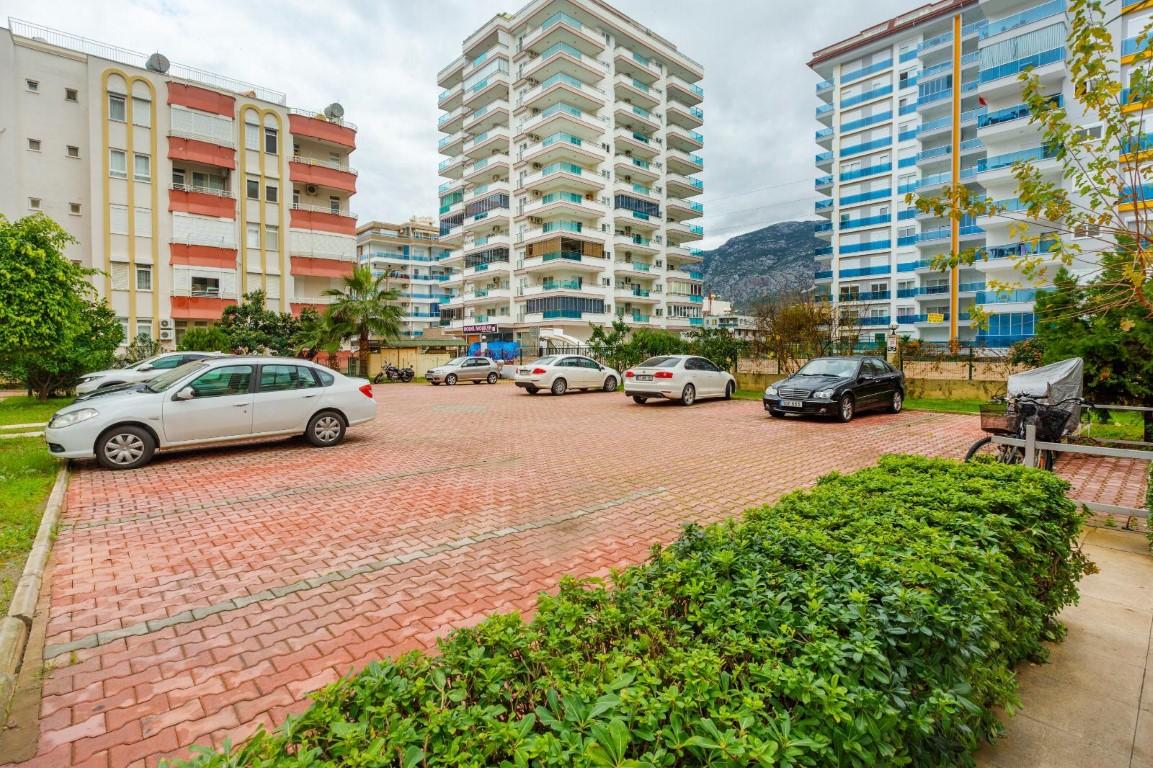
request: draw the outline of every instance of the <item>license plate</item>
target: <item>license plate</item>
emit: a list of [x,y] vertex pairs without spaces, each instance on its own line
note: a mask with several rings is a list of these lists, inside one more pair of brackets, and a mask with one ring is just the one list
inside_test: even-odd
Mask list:
[[637,381],[652,381],[654,376],[650,375],[637,375],[636,377]]
[[803,401],[799,400],[781,400],[781,407],[796,408],[803,408]]
[[520,368],[522,369],[518,369],[518,373],[521,374],[529,374],[530,370],[526,368]]

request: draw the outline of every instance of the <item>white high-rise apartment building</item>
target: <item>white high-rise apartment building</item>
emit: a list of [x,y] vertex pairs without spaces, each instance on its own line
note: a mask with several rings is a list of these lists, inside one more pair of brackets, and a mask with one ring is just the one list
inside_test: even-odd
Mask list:
[[703,237],[703,228],[690,222],[701,216],[702,158],[701,66],[677,50],[675,45],[599,0],[537,0],[514,14],[499,14],[463,42],[463,55],[439,73],[441,152],[440,174],[450,180],[440,186],[440,241],[452,250],[452,300],[440,309],[442,327],[465,338],[516,341],[533,350],[544,340],[569,345],[588,339],[591,324],[608,325],[616,316],[635,327],[660,327],[683,332],[703,324],[700,255],[689,246]]
[[[819,128],[816,190],[829,197],[816,202],[816,212],[827,219],[817,229],[830,243],[818,250],[817,285],[823,294],[855,315],[862,343],[895,332],[929,341],[1003,348],[1034,334],[1034,300],[1038,289],[1015,270],[1014,255],[1037,254],[1056,272],[1058,261],[1044,258],[1060,235],[1036,228],[1025,234],[1009,232],[1013,221],[1003,216],[965,222],[919,214],[904,202],[908,192],[938,193],[956,180],[1013,211],[1017,192],[1011,166],[1017,160],[1032,160],[1047,179],[1060,180],[1060,169],[1023,104],[1019,73],[1031,67],[1045,88],[1087,132],[1100,131],[1081,112],[1065,67],[1068,26],[1063,0],[942,0],[884,22],[815,53],[810,65],[825,80],[817,85]],[[1153,13],[1153,4],[1140,0],[1116,0],[1117,19],[1110,22],[1124,79],[1137,49],[1136,38]],[[968,266],[941,272],[930,266],[935,255],[979,248],[985,257]],[[991,314],[987,326],[979,329],[970,317],[975,306]],[[1087,272],[1093,265],[1078,261],[1072,271]],[[1015,290],[995,291],[994,285],[1021,285]]]
[[328,302],[323,293],[352,271],[356,257],[355,217],[348,210],[357,175],[347,164],[356,144],[356,127],[342,118],[343,109],[334,104],[323,112],[287,107],[284,93],[32,24],[10,19],[8,29],[0,29],[0,213],[12,219],[43,211],[78,240],[66,249],[70,259],[100,272],[92,281],[120,318],[128,339],[142,332],[171,347],[188,327],[213,323],[246,292],[264,290],[269,308],[287,312]]

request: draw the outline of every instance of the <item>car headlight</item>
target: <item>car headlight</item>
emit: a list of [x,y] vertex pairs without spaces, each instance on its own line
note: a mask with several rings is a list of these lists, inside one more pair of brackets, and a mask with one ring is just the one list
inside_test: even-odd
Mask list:
[[87,408],[67,413],[54,415],[48,426],[51,428],[60,428],[65,427],[88,420],[98,415],[98,411],[91,408]]
[[79,383],[87,383],[96,380],[100,378],[99,376],[84,376],[79,379]]
[[818,391],[814,395],[815,398],[820,399],[832,399],[835,390],[830,388]]
[[770,398],[774,398],[778,396],[778,392],[775,386],[770,386],[764,392],[765,396]]

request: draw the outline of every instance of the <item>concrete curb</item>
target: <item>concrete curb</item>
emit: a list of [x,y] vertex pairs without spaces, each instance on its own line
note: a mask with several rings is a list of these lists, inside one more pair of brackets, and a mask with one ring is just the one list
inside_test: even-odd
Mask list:
[[58,471],[53,488],[48,498],[37,534],[14,592],[7,616],[0,621],[0,724],[6,722],[10,703],[16,687],[17,680],[35,613],[44,574],[52,548],[54,532],[62,510],[69,476],[68,463],[64,463]]

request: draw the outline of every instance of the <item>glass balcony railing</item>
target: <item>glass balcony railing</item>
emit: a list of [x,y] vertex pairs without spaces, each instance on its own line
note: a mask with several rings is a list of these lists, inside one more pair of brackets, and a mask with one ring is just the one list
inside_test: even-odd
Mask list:
[[558,260],[573,261],[578,262],[582,261],[581,253],[564,251],[546,253],[542,255],[542,262],[549,262]]
[[891,146],[892,142],[891,136],[889,136],[858,144],[841,148],[841,153],[842,157],[849,156],[865,152],[884,147]]
[[913,181],[912,182],[908,182],[899,185],[897,191],[899,195],[905,195],[915,191],[920,187],[920,181]]
[[914,235],[904,235],[898,237],[897,242],[898,247],[904,247],[917,244],[917,235],[913,234]]
[[1035,289],[1021,289],[1002,291],[978,291],[976,298],[977,304],[994,304],[1024,302],[1034,302],[1038,295],[1047,292],[1047,289]]
[[1048,147],[1037,147],[1035,148],[989,157],[981,160],[976,164],[977,173],[981,173],[1011,166],[1018,162],[1030,162],[1050,159],[1056,156],[1056,151]]
[[[842,278],[889,274],[891,273],[891,266],[887,264],[865,267],[842,269],[838,271],[838,276]],[[841,247],[841,253],[846,253],[845,245]],[[884,247],[888,247],[888,241],[885,241]]]
[[583,227],[581,222],[566,221],[545,222],[542,227],[542,232],[547,233],[562,231],[565,232],[578,233],[582,232]]
[[580,51],[567,43],[559,42],[550,46],[541,53],[540,60],[542,61],[547,59],[554,55],[562,53],[566,54],[575,59],[581,59],[582,55]]
[[542,282],[541,287],[544,290],[580,290],[582,287],[582,281],[578,279],[572,280],[553,281],[547,280]]
[[922,51],[936,47],[936,46],[951,42],[953,37],[952,32],[947,32],[928,39],[922,42],[921,47]]
[[984,148],[983,142],[978,138],[973,138],[961,142],[959,146],[962,151],[980,149]]
[[[862,103],[869,100],[891,94],[893,89],[891,85],[888,85],[862,93],[857,95],[842,99],[840,106],[843,109]],[[823,114],[818,107],[818,115]]]
[[[879,241],[851,244],[842,244],[838,251],[842,254],[856,253],[864,251],[873,250],[887,249],[891,247],[891,240],[881,240]],[[848,276],[843,269],[840,276]]]
[[833,177],[828,175],[826,176],[820,177],[815,180],[815,188],[819,189],[825,187],[833,185]]
[[818,118],[826,114],[831,113],[834,109],[833,105],[829,104],[817,106],[815,113]]
[[1029,256],[1050,253],[1053,247],[1060,243],[1059,238],[1050,236],[998,246],[990,246],[979,251],[979,255],[984,256],[991,260]]
[[874,315],[872,316],[862,317],[858,319],[858,324],[862,326],[886,326],[890,324],[890,315]]
[[890,214],[879,215],[854,219],[848,219],[840,222],[840,229],[844,230],[890,223],[893,220]]
[[[833,228],[832,222],[828,221],[819,222],[815,225],[814,230],[815,233],[831,232]],[[842,226],[843,229],[843,223]]]
[[920,74],[920,79],[923,81],[942,73],[952,73],[953,64],[951,60],[947,60],[938,64],[923,69]]
[[917,165],[917,155],[912,155],[912,156],[900,158],[898,161],[898,168],[905,168]]
[[840,178],[841,181],[846,181],[871,175],[890,172],[892,168],[891,162],[841,173]]
[[950,145],[943,145],[922,151],[918,156],[918,160],[921,161],[950,155],[952,150]]
[[823,152],[815,155],[815,163],[820,164],[831,162],[833,158],[833,152]]
[[541,197],[541,205],[547,205],[556,202],[570,202],[579,204],[583,202],[583,198],[580,194],[568,192],[552,192]]
[[851,131],[879,123],[888,121],[892,119],[892,111],[883,113],[840,124],[840,128],[842,133]]
[[540,90],[544,90],[556,84],[562,83],[573,87],[579,90],[584,89],[584,84],[576,78],[564,73],[557,73],[542,81],[538,87]]
[[1048,2],[995,21],[989,21],[980,29],[979,36],[982,40],[1041,20],[1059,14],[1064,14],[1065,8],[1065,0],[1053,0]]
[[830,255],[832,254],[832,246],[820,246],[814,249],[814,255],[818,257]]
[[912,219],[916,218],[917,214],[918,213],[916,209],[905,209],[898,212],[897,219],[900,221]]
[[695,107],[690,107],[689,110],[690,114],[702,121],[704,118],[703,110],[699,108]]
[[833,275],[832,270],[820,270],[814,273],[814,279],[819,280],[827,279],[831,279]]
[[842,84],[865,77],[875,73],[883,71],[892,67],[892,58],[884,61],[878,62],[850,72],[842,74],[841,79]]
[[539,29],[544,30],[558,23],[564,23],[577,29],[582,29],[582,25],[580,21],[565,13],[561,12],[557,12],[544,21]]
[[689,225],[688,230],[689,228],[690,233],[703,237],[704,233],[704,229],[703,226],[697,225]]
[[578,310],[545,310],[543,314],[544,319],[580,319],[583,313]]
[[545,138],[541,141],[541,146],[546,147],[558,143],[568,143],[577,146],[581,146],[583,142],[581,138],[562,132],[557,132]]
[[[841,197],[839,201],[841,205],[850,205],[871,200],[882,199],[886,199],[892,196],[891,189],[885,188],[857,194]],[[831,207],[831,201],[827,201]]]
[[911,103],[908,103],[903,106],[900,106],[898,111],[899,115],[907,115],[915,113],[917,109],[917,105],[916,101]]
[[833,82],[825,80],[821,82],[816,85],[816,92],[820,93],[833,87]]
[[1065,59],[1065,46],[1043,52],[987,69],[981,69],[979,81],[984,83],[1007,77],[1016,77],[1022,70],[1039,67]]
[[881,291],[861,292],[847,292],[840,294],[839,301],[843,302],[864,301],[886,300],[890,298],[890,292],[886,290]]
[[579,109],[563,102],[559,102],[541,111],[541,116],[546,117],[559,113],[565,113],[577,117],[581,117],[583,112]]
[[833,202],[830,198],[825,200],[820,200],[815,203],[814,210],[819,212],[820,211],[827,210],[833,207]]
[[[926,242],[951,238],[951,227],[939,227],[933,229],[922,231],[918,237],[918,242]],[[959,236],[965,236],[983,234],[984,230],[975,225],[965,225],[958,228]]]
[[824,138],[831,137],[834,133],[833,128],[825,128],[820,130],[816,131],[815,135],[815,139],[819,141]]
[[562,172],[570,173],[576,175],[581,175],[583,170],[581,167],[571,163],[557,162],[544,167],[541,171],[541,177],[555,173]]
[[898,141],[905,141],[913,139],[919,135],[919,131],[918,127],[913,127],[913,128],[900,132],[898,136]]

